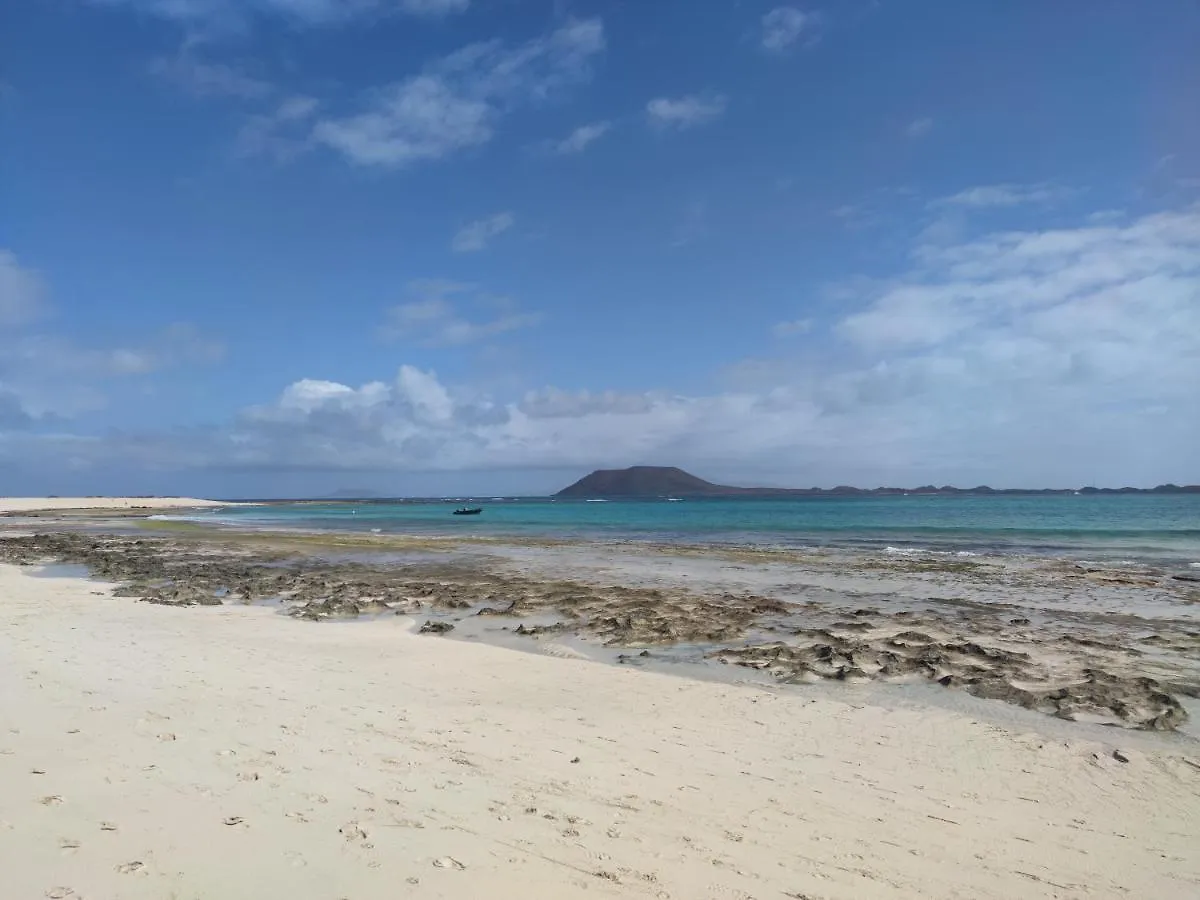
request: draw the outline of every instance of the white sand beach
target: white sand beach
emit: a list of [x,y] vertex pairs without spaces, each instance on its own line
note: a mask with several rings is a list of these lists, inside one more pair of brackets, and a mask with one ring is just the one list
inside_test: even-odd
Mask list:
[[0,514],[17,514],[33,512],[74,510],[143,510],[217,507],[235,505],[230,503],[204,499],[180,497],[0,497]]
[[104,586],[80,579],[39,577],[0,565],[0,856],[5,862],[5,896],[16,898],[443,898],[833,898],[1194,897],[1200,894],[1200,761],[1194,740],[1154,743],[1114,729],[1111,741],[1053,738],[940,709],[883,708],[808,696],[802,691],[705,682],[416,634],[406,618],[323,625],[295,621],[258,606],[168,608],[111,596]]

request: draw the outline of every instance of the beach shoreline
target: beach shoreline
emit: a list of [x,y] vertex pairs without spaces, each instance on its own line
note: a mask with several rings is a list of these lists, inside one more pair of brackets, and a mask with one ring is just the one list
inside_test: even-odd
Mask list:
[[[1,530],[0,559],[20,563],[66,562],[119,584],[121,595],[168,606],[254,604],[315,622],[420,614],[439,632],[508,646],[571,641],[593,659],[637,666],[688,663],[681,671],[722,664],[761,672],[785,684],[837,682],[931,683],[1072,720],[1167,732],[1183,726],[1200,692],[1200,585],[1168,571],[1085,566],[1020,558],[963,559],[823,550],[803,552],[636,546],[564,541],[509,543],[492,538],[458,540],[351,533],[242,532],[173,523],[143,532],[125,519],[92,518],[46,524],[35,533]],[[116,533],[104,533],[105,523],[124,526]]]
[[[450,897],[937,897],[1192,896],[1200,882],[1200,744],[1184,715],[1163,720],[1162,692],[1192,701],[1200,636],[1196,585],[1144,569],[1092,568],[1028,559],[962,559],[825,551],[805,553],[557,542],[458,541],[390,536],[242,532],[136,520],[95,510],[0,525],[0,677],[9,688],[0,729],[0,839],[15,848],[17,895],[76,897]],[[1099,665],[1111,681],[1047,700],[1028,680],[1034,672],[1064,680]],[[893,678],[872,665],[899,665]]]
[[0,752],[7,790],[0,802],[5,842],[20,861],[7,876],[16,896],[159,898],[167,895],[241,897],[500,897],[1057,897],[1081,894],[1190,897],[1200,877],[1195,848],[1200,797],[1200,758],[1184,749],[1132,749],[1123,741],[1055,740],[985,724],[946,710],[883,709],[744,684],[716,684],[418,635],[403,616],[335,628],[290,621],[254,605],[170,610],[116,596],[92,580],[35,577],[12,565],[0,565],[0,674],[8,690]]

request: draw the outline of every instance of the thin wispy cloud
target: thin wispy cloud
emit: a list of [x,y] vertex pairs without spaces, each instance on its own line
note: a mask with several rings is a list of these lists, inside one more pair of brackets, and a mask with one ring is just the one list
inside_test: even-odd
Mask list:
[[804,12],[796,7],[782,6],[771,10],[761,18],[761,47],[771,53],[783,53],[792,47],[807,33],[812,31],[817,20],[815,15]]
[[319,107],[319,101],[312,97],[296,95],[284,99],[271,112],[249,116],[238,133],[235,146],[238,153],[244,156],[265,155],[280,160],[288,160],[311,146],[307,124]]
[[805,334],[811,331],[813,327],[813,320],[808,318],[780,322],[775,324],[771,330],[774,336],[780,338],[787,338]]
[[149,66],[151,73],[198,97],[233,97],[248,100],[257,100],[270,96],[276,88],[269,82],[252,76],[229,64],[204,61],[185,48],[177,56],[156,58]]
[[438,17],[465,11],[470,6],[470,0],[401,0],[400,8],[413,15]]
[[48,332],[42,325],[51,310],[49,287],[38,273],[23,265],[12,251],[0,247],[0,418],[8,425],[19,424],[25,426],[47,417],[71,415],[104,407],[106,400],[102,387],[106,380],[148,375],[171,367],[212,364],[223,358],[224,343],[191,324],[179,322],[151,334],[127,334],[120,343],[82,343],[56,330]]
[[327,117],[314,124],[313,140],[330,147],[355,164],[400,167],[426,160],[435,160],[491,140],[501,120],[517,107],[541,102],[590,77],[592,60],[605,49],[604,30],[600,19],[574,20],[543,37],[510,48],[497,40],[472,44],[426,67],[421,73],[371,92],[360,113],[343,117]]
[[912,120],[905,128],[905,135],[911,139],[915,139],[923,137],[931,131],[934,123],[932,118],[928,117],[923,117]]
[[952,195],[932,201],[931,206],[938,207],[957,207],[967,209],[977,209],[1003,207],[1012,207],[1031,204],[1051,204],[1069,198],[1077,193],[1075,189],[1047,183],[1039,183],[1030,185],[1010,184],[984,185],[969,188]]
[[142,13],[192,26],[199,25],[231,28],[254,18],[278,18],[310,26],[335,25],[357,17],[378,16],[394,10],[420,17],[439,17],[463,12],[470,6],[470,0],[343,0],[257,0],[253,3],[236,0],[89,0],[93,5],[104,7],[126,7]]
[[[389,309],[384,323],[379,330],[380,336],[389,341],[408,340],[427,347],[448,347],[464,345],[536,325],[540,319],[537,314],[519,311],[509,300],[480,293],[473,285],[441,280],[422,280],[409,283],[408,292],[414,299]],[[469,305],[493,315],[468,316],[462,308]]]
[[23,266],[12,251],[0,248],[0,326],[13,327],[27,323],[41,316],[46,310],[46,288],[40,276],[30,268]]
[[689,246],[704,238],[709,233],[708,212],[707,204],[702,200],[697,200],[689,203],[686,207],[681,221],[675,228],[670,241],[670,246],[674,248],[681,248]]
[[515,223],[514,214],[506,211],[474,221],[464,226],[455,234],[451,245],[453,250],[458,253],[483,251],[494,238],[511,229]]
[[605,135],[611,129],[611,123],[607,121],[602,121],[584,125],[577,128],[555,145],[555,151],[562,155],[569,155],[581,153],[593,143]]
[[647,102],[646,113],[652,125],[666,129],[685,129],[710,122],[721,116],[727,108],[727,98],[723,95],[692,95],[676,98],[659,97]]

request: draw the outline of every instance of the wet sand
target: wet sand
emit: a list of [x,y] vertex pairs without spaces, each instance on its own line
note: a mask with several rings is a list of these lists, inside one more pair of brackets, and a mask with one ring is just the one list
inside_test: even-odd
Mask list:
[[[595,545],[571,547],[227,535],[190,530],[149,536],[70,532],[0,539],[0,678],[7,688],[0,712],[0,841],[15,849],[14,896],[109,897],[736,897],[747,898],[1195,896],[1200,882],[1200,744],[1187,734],[1184,708],[1196,691],[1198,585],[1169,573],[1009,560],[964,561],[859,555],[659,552]],[[960,709],[919,702],[927,691],[965,700]],[[33,578],[41,563],[75,565]]]

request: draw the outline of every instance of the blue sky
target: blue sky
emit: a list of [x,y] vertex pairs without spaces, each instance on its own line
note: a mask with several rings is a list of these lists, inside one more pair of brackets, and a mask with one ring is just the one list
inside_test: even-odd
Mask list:
[[312,495],[350,486],[404,494],[553,490],[595,466],[678,464],[718,480],[782,485],[984,483],[1000,486],[1200,482],[1200,58],[1200,12],[1193,3],[845,0],[827,3],[535,0],[15,0],[0,23],[0,493],[182,492],[226,496]]

